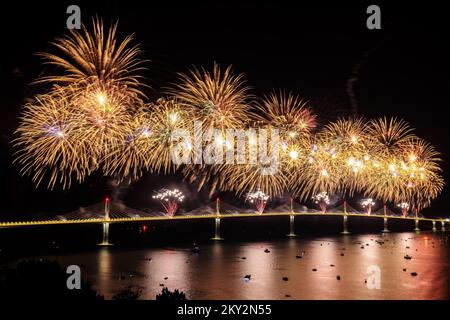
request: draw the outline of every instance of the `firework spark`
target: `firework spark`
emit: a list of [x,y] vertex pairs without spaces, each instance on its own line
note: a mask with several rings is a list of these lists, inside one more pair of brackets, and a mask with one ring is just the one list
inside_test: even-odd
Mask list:
[[179,203],[183,202],[184,198],[185,197],[183,193],[177,189],[170,190],[168,189],[160,189],[152,198],[156,200],[159,200],[166,212],[166,213],[169,217],[173,217],[175,214],[178,208]]
[[279,130],[281,137],[284,141],[294,142],[301,138],[303,135],[308,134],[316,127],[316,117],[308,107],[305,101],[298,96],[291,93],[287,94],[281,91],[278,94],[274,93],[264,96],[262,100],[257,105],[253,118],[266,126],[276,128]]
[[318,133],[320,144],[327,146],[328,150],[332,150],[331,167],[340,169],[334,171],[336,186],[334,191],[338,191],[343,194],[348,193],[349,197],[353,195],[354,191],[360,191],[361,187],[361,181],[365,181],[370,175],[370,171],[367,167],[367,163],[372,159],[371,152],[371,144],[366,131],[366,122],[360,118],[351,118],[347,119],[340,119],[325,126],[323,130]]
[[366,198],[361,201],[361,206],[367,210],[367,214],[370,215],[372,211],[372,207],[376,204],[375,203],[372,198]]
[[[179,83],[172,86],[167,92],[178,101],[182,107],[190,113],[190,121],[200,121],[205,132],[209,130],[218,130],[220,134],[215,134],[216,142],[226,149],[234,148],[234,142],[226,141],[226,130],[231,129],[244,128],[247,124],[249,117],[249,101],[252,97],[249,93],[249,87],[246,86],[242,74],[237,75],[233,74],[230,66],[225,69],[225,71],[221,70],[218,64],[214,64],[212,73],[203,69],[193,69],[187,74],[179,74]],[[218,186],[224,183],[222,177],[225,166],[220,164],[215,166],[205,165],[194,165],[186,166],[183,171],[186,178],[192,182],[197,181],[199,190],[209,182],[210,184],[210,195],[212,196]],[[206,147],[205,141],[202,148]],[[195,134],[201,134],[203,133],[193,132]]]
[[323,191],[324,192],[321,192],[312,197],[314,203],[319,204],[320,210],[321,208],[322,213],[325,213],[328,205],[330,204],[330,200],[328,195],[327,192]]
[[126,140],[129,134],[129,129],[136,107],[142,104],[139,77],[136,73],[140,70],[142,61],[138,59],[139,48],[130,46],[131,36],[120,42],[116,38],[117,23],[113,25],[106,34],[101,20],[94,18],[92,33],[84,25],[81,31],[71,30],[68,36],[56,39],[53,43],[60,51],[61,55],[40,52],[48,64],[53,65],[64,72],[40,78],[37,82],[49,83],[53,85],[49,93],[37,96],[34,102],[26,105],[23,110],[19,127],[15,133],[19,136],[14,142],[18,149],[16,162],[22,164],[22,174],[33,174],[33,181],[37,187],[48,175],[49,181],[46,187],[53,189],[59,183],[63,189],[70,187],[73,175],[78,182],[82,182],[86,176],[98,169],[109,171],[111,156]]
[[251,97],[248,92],[250,88],[245,85],[242,74],[236,75],[232,73],[231,66],[222,71],[217,63],[214,65],[212,74],[204,69],[193,69],[187,74],[179,74],[180,83],[174,85],[167,92],[178,100],[182,106],[192,110],[196,121],[202,121],[205,128],[216,128],[222,130],[229,128],[242,128],[248,118],[248,102]]
[[258,190],[254,192],[250,192],[246,195],[246,199],[249,203],[254,204],[259,214],[262,214],[266,206],[268,199],[269,201],[269,196],[260,190]]
[[410,207],[409,203],[405,202],[402,202],[397,205],[400,209],[401,207],[403,217],[406,217],[408,214]]
[[52,189],[58,184],[65,189],[71,186],[73,178],[81,183],[98,165],[95,159],[89,156],[94,152],[92,144],[83,135],[83,119],[79,113],[71,112],[72,104],[69,98],[65,95],[65,91],[58,90],[50,94],[36,96],[33,102],[27,103],[24,107],[20,120],[20,125],[16,132],[17,137],[13,142],[17,150],[14,161],[21,165],[21,174],[31,176],[33,182],[37,187],[47,180],[47,188]]
[[438,196],[444,187],[444,182],[440,174],[441,170],[439,166],[440,159],[438,154],[433,147],[421,139],[414,137],[410,137],[406,143],[402,145],[401,152],[382,157],[377,162],[377,167],[372,172],[372,178],[365,181],[364,188],[369,195],[389,201],[398,202],[406,200],[416,210],[420,210],[430,205],[432,199]]
[[295,162],[293,167],[289,167],[289,173],[285,174],[289,176],[289,191],[295,196],[299,196],[301,200],[305,200],[317,193],[325,191],[331,193],[337,192],[342,185],[342,167],[338,166],[339,162],[337,150],[325,140],[318,136],[310,139],[308,144],[309,148],[303,151],[304,156],[299,159]]
[[59,53],[39,53],[38,55],[42,57],[48,65],[52,65],[62,70],[61,74],[49,75],[41,78],[36,82],[44,82],[64,86],[76,83],[85,85],[98,84],[104,84],[119,85],[125,87],[129,91],[142,96],[141,85],[141,77],[139,73],[143,68],[143,61],[138,58],[141,53],[139,45],[132,45],[134,36],[130,35],[120,42],[117,38],[117,23],[112,24],[106,32],[102,19],[92,19],[92,32],[84,24],[81,30],[69,30],[70,34],[60,38],[55,39],[51,44],[59,50]]
[[389,119],[385,118],[380,118],[369,121],[367,129],[367,137],[371,139],[373,143],[372,146],[374,153],[379,153],[385,156],[389,156],[393,154],[402,153],[406,144],[415,137],[412,133],[413,130],[405,120],[398,120],[394,118]]

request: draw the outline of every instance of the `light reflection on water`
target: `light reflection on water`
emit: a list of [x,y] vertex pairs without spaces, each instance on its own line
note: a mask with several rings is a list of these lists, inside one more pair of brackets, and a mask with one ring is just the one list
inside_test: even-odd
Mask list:
[[[213,243],[201,246],[201,254],[192,253],[188,248],[154,248],[146,250],[125,250],[118,247],[101,248],[89,253],[48,256],[46,258],[59,261],[62,265],[77,264],[82,266],[83,276],[92,281],[96,289],[108,299],[121,288],[129,286],[138,287],[143,289],[141,299],[153,299],[161,290],[161,285],[167,286],[171,290],[178,289],[184,291],[189,299],[449,299],[450,283],[449,250],[448,237],[440,233],[401,233],[385,235],[362,235],[327,237],[316,239],[290,239],[274,241],[243,243]],[[367,268],[372,265],[378,265],[381,270],[381,290],[368,289],[365,280],[368,276]],[[251,280],[247,282],[243,279],[246,274],[251,274]],[[412,255],[412,260],[403,259],[405,254]],[[295,257],[305,251],[302,259]],[[417,272],[418,276],[412,277],[410,272]],[[375,240],[382,240],[385,244],[378,244]],[[288,281],[284,281],[282,277],[288,277]],[[269,253],[263,252],[267,248]],[[341,280],[336,279],[339,274]]]

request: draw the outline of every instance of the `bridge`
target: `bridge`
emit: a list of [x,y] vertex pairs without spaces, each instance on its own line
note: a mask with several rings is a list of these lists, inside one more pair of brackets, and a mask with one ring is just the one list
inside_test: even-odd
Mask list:
[[223,240],[220,235],[220,225],[222,219],[231,219],[249,217],[257,218],[263,216],[267,217],[282,216],[289,217],[290,232],[287,237],[296,237],[294,225],[295,218],[299,216],[338,216],[342,217],[343,227],[341,234],[350,234],[348,226],[348,219],[354,217],[362,217],[370,219],[383,219],[383,233],[389,232],[388,225],[389,218],[406,221],[415,221],[414,231],[420,231],[420,223],[433,231],[437,231],[437,223],[440,223],[441,231],[446,231],[447,218],[428,218],[417,216],[405,216],[397,215],[385,206],[381,209],[371,214],[359,212],[348,205],[345,201],[341,206],[334,208],[330,211],[323,212],[305,207],[295,208],[295,203],[291,200],[290,205],[283,205],[261,214],[247,209],[241,209],[225,203],[221,203],[219,199],[214,202],[188,212],[183,212],[172,217],[161,212],[137,210],[126,206],[120,203],[113,205],[107,197],[104,202],[98,203],[90,207],[80,209],[63,215],[26,221],[0,221],[0,228],[12,228],[38,226],[79,224],[103,224],[103,241],[98,245],[109,245],[109,228],[110,224],[118,223],[160,221],[206,219],[214,219],[215,227],[213,240]]

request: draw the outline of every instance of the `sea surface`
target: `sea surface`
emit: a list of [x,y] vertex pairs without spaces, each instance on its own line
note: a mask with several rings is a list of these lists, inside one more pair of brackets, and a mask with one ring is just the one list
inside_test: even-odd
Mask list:
[[55,255],[33,255],[25,258],[45,258],[58,261],[64,266],[75,264],[81,266],[82,276],[92,282],[96,289],[108,300],[119,290],[129,286],[142,290],[141,299],[154,299],[164,285],[171,290],[178,289],[184,292],[188,299],[450,299],[450,251],[448,234],[440,232],[406,233],[375,234],[282,239],[269,241],[213,242],[200,245],[200,253],[193,252],[191,245],[132,249],[118,246],[100,247],[81,253],[63,253]]

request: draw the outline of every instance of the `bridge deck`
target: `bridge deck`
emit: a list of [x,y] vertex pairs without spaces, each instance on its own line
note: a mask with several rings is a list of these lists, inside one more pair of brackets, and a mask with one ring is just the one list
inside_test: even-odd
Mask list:
[[66,220],[44,220],[26,221],[4,222],[0,222],[0,228],[19,227],[33,226],[52,225],[85,224],[117,223],[134,222],[156,221],[175,220],[211,219],[219,218],[223,219],[234,218],[272,216],[317,216],[321,217],[326,216],[336,216],[359,217],[370,218],[374,219],[379,218],[397,219],[404,220],[435,221],[439,221],[443,222],[447,220],[440,218],[407,217],[398,216],[370,215],[365,214],[329,212],[324,213],[308,212],[303,213],[279,212],[269,212],[261,214],[253,213],[231,214],[208,214],[186,215],[181,215],[172,217],[164,216],[131,217],[121,218],[112,218],[108,219],[102,218],[78,219]]

